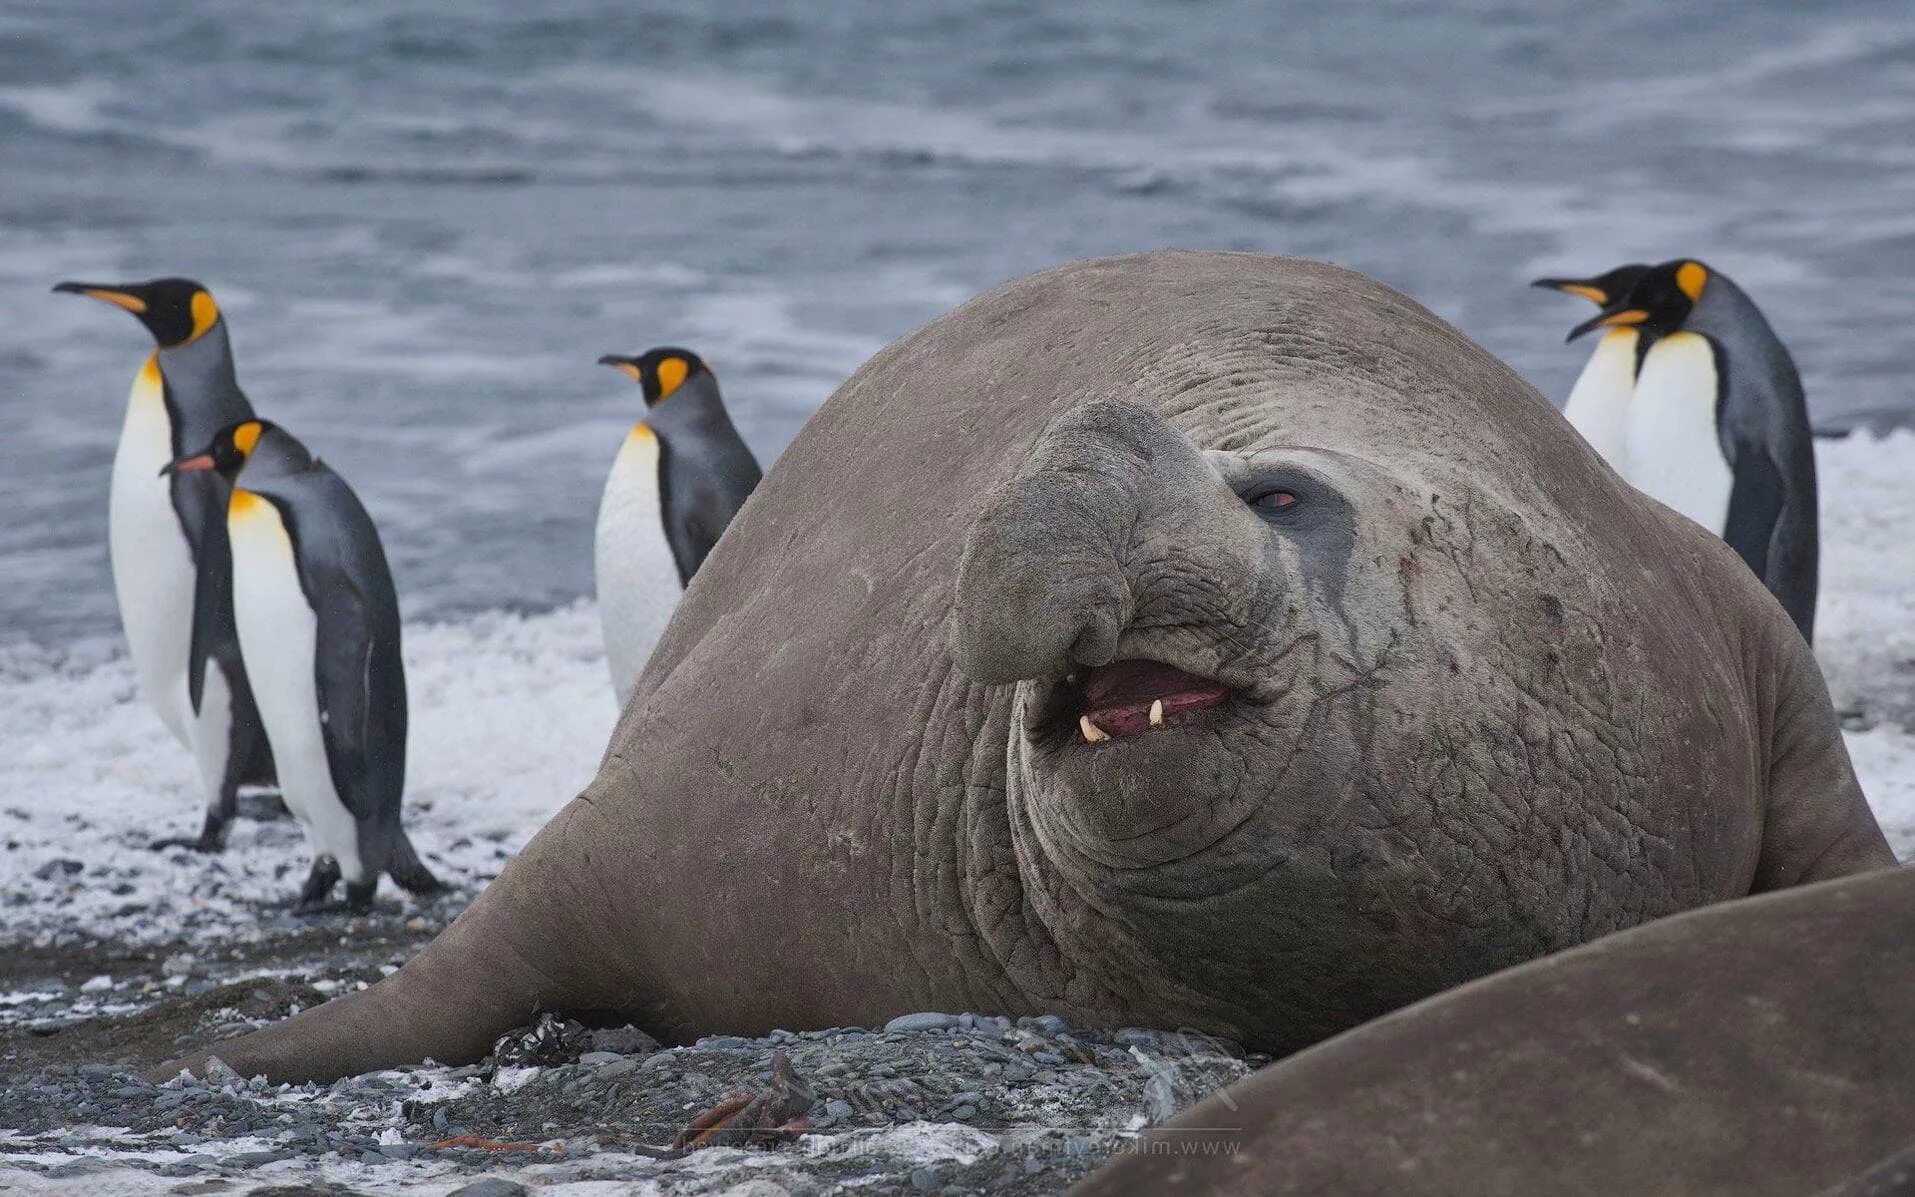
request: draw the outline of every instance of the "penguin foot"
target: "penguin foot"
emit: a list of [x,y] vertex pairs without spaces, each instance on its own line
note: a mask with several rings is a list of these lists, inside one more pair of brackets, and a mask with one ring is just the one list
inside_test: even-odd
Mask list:
[[268,822],[292,818],[291,813],[278,789],[261,789],[238,793],[235,804],[238,817],[257,822]]
[[373,898],[377,887],[378,875],[374,874],[362,882],[348,882],[345,889],[345,909],[352,914],[367,914],[373,911]]
[[295,901],[293,908],[295,913],[302,914],[323,913],[328,907],[328,899],[341,874],[336,861],[329,856],[320,856],[314,863],[308,877]]
[[203,853],[216,854],[224,851],[230,818],[215,811],[209,811],[201,832],[197,837],[171,837],[153,841],[147,846],[154,851],[163,851],[179,848],[184,848]]

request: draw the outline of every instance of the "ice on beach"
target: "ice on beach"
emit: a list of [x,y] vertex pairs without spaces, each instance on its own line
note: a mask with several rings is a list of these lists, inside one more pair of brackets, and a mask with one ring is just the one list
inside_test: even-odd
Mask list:
[[[55,652],[27,647],[0,652],[0,759],[7,761],[0,799],[0,943],[47,943],[99,939],[138,944],[178,938],[228,942],[261,935],[261,911],[292,896],[311,860],[295,823],[238,821],[225,855],[148,851],[151,838],[197,832],[202,804],[193,764],[136,694],[131,666],[111,645]],[[468,897],[493,876],[542,824],[591,779],[616,718],[593,608],[582,603],[541,615],[488,614],[457,623],[408,627],[405,646],[412,716],[406,812],[414,839],[431,867]],[[1818,445],[1822,487],[1823,556],[1818,648],[1858,771],[1899,855],[1915,855],[1915,455],[1915,432],[1879,439],[1863,436]]]

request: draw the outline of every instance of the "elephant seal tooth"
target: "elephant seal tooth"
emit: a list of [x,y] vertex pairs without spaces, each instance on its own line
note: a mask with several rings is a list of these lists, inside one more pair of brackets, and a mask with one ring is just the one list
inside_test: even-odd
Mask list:
[[1162,727],[1165,721],[1164,705],[1161,699],[1153,700],[1148,715],[1150,725],[1154,727]]
[[1080,715],[1080,729],[1085,740],[1092,743],[1104,742],[1110,739],[1109,734],[1095,724],[1088,715]]

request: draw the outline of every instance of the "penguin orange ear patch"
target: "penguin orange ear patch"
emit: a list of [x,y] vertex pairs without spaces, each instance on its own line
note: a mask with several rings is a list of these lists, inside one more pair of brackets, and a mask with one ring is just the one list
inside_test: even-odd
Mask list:
[[235,446],[243,456],[250,457],[261,435],[261,424],[257,421],[250,421],[240,425],[234,429],[232,438]]
[[1692,302],[1698,301],[1708,278],[1708,270],[1699,263],[1690,261],[1682,264],[1676,271],[1675,280],[1678,287]]
[[684,359],[677,357],[667,357],[660,361],[657,367],[657,374],[659,386],[659,401],[665,399],[681,386],[690,373],[689,366]]
[[219,310],[210,293],[200,289],[193,294],[190,303],[190,307],[193,323],[189,341],[196,339],[208,331],[219,318]]

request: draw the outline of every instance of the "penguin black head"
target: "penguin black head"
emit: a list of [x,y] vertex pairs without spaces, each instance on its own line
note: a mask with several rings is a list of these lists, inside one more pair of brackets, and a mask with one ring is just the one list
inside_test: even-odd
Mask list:
[[648,407],[655,407],[693,378],[711,373],[709,366],[701,357],[685,349],[674,347],[657,347],[637,357],[607,355],[598,359],[600,364],[619,368],[640,384]]
[[1710,276],[1709,268],[1697,261],[1687,258],[1670,260],[1649,268],[1623,293],[1611,296],[1600,314],[1571,331],[1571,340],[1599,327],[1635,326],[1653,334],[1662,335],[1679,330],[1701,296]]
[[1530,286],[1552,289],[1587,299],[1602,307],[1607,307],[1610,303],[1629,292],[1651,269],[1646,263],[1627,263],[1598,276],[1581,279],[1548,277],[1533,280]]
[[174,348],[194,341],[211,329],[220,319],[220,311],[209,291],[196,281],[177,276],[130,284],[97,284],[66,281],[55,285],[53,291],[80,294],[118,306],[134,314],[147,328],[161,348]]
[[161,476],[214,469],[230,482],[234,481],[257,449],[263,437],[280,432],[272,422],[254,419],[238,422],[223,429],[215,435],[211,443],[200,450],[177,459],[160,469]]

